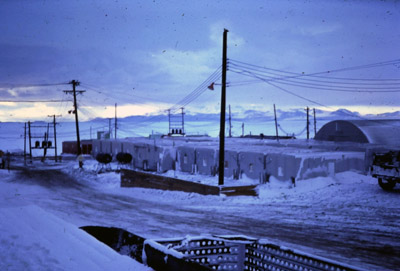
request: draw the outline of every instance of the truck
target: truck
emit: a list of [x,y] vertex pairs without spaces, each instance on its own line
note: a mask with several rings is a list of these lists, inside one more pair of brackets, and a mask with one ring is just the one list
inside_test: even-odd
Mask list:
[[381,153],[374,153],[373,155],[372,164],[370,168],[370,172],[373,177],[378,179],[378,183],[381,188],[388,191],[393,190],[397,183],[400,183],[400,151],[394,151],[392,150],[387,152]]

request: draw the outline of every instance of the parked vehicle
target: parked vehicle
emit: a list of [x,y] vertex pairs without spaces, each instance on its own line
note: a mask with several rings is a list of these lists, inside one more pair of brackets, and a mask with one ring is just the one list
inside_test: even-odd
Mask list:
[[400,151],[390,151],[385,153],[375,153],[373,156],[373,161],[370,170],[372,177],[378,178],[378,182],[380,187],[385,190],[392,190],[396,185],[396,183],[400,183]]

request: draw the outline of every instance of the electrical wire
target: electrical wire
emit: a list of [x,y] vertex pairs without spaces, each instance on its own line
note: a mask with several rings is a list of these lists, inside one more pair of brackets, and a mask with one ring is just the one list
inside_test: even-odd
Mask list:
[[0,102],[7,103],[59,103],[65,101],[63,100],[0,100]]
[[[315,89],[336,91],[349,92],[368,92],[372,93],[377,92],[400,92],[400,83],[395,83],[387,84],[387,86],[379,87],[375,86],[378,84],[368,84],[367,86],[359,84],[353,83],[345,83],[341,82],[339,83],[326,81],[305,79],[306,78],[294,78],[293,76],[285,77],[278,77],[269,75],[264,73],[257,70],[250,69],[240,68],[234,66],[230,67],[229,71],[240,74],[241,73],[245,73],[254,74],[258,76],[274,82],[289,85],[311,88]],[[297,76],[303,76],[302,74]]]
[[38,87],[56,86],[62,85],[66,85],[71,84],[68,82],[60,82],[62,83],[57,83],[39,84],[24,84],[6,83],[0,84],[0,88],[21,88]]
[[285,134],[288,135],[286,136],[292,135],[297,137],[301,135],[307,130],[307,126],[305,127],[304,128],[304,129],[297,133],[289,133],[285,130],[282,128],[280,124],[278,124],[278,128]]
[[[331,110],[333,110],[335,109],[331,107],[318,102],[305,97],[295,93],[268,81],[268,80],[252,75],[256,78],[280,90],[289,94],[297,97],[304,100]],[[358,115],[344,111],[344,115],[345,114],[354,118],[357,118],[362,120],[375,121],[377,120],[374,120],[368,119]],[[399,126],[395,125],[387,124],[390,126],[397,127]]]
[[273,77],[265,77],[256,73],[248,71],[231,68],[230,71],[234,73],[245,75],[247,74],[251,75],[255,75],[259,78],[263,78],[268,81],[277,84],[287,85],[301,87],[309,89],[325,90],[329,91],[346,92],[355,93],[353,92],[362,93],[391,93],[400,92],[400,85],[396,88],[369,88],[366,90],[364,86],[362,90],[356,87],[336,86],[330,87],[327,85],[298,82],[291,80],[285,80],[277,79]]
[[[168,111],[173,114],[181,108],[186,106],[198,98],[202,94],[207,91],[209,86],[217,81],[221,78],[222,66],[220,66],[204,81],[196,88],[190,93],[180,100],[175,104],[169,108],[160,110],[156,112],[154,116],[147,118],[141,121],[136,122],[135,125],[136,128],[141,128],[146,127],[158,122],[167,117],[167,115],[159,115]],[[87,84],[84,84],[85,88],[88,87],[94,91],[104,94],[100,91],[96,90]]]
[[247,67],[252,67],[263,70],[268,70],[290,75],[297,76],[313,77],[326,79],[333,80],[356,81],[364,81],[369,82],[367,81],[378,82],[389,82],[391,81],[396,82],[400,82],[400,79],[375,79],[369,78],[365,79],[359,78],[351,78],[324,76],[320,76],[320,74],[329,74],[349,70],[354,70],[368,68],[383,66],[391,65],[395,65],[400,63],[400,59],[393,60],[389,61],[372,64],[357,66],[348,68],[331,70],[322,72],[318,72],[309,74],[301,73],[297,73],[269,68],[256,65],[240,61],[231,59],[229,59],[229,64],[238,65],[244,65]]

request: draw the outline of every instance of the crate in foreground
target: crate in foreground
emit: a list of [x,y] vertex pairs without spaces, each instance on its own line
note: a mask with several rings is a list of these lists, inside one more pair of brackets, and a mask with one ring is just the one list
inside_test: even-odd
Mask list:
[[335,271],[354,270],[358,270],[357,268],[339,263],[328,259],[282,247],[265,240],[251,238],[244,236],[209,236],[205,237],[192,237],[186,238],[150,240],[148,238],[144,243],[144,252],[146,256],[146,263],[155,270],[176,271],[183,270],[187,271],[202,270],[233,270],[237,271],[246,270],[254,271],[279,270],[296,270],[309,271],[316,270],[320,271],[325,270]]

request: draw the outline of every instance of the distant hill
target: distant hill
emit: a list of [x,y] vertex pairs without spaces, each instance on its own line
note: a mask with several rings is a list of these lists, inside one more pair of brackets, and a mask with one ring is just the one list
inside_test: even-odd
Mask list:
[[[365,118],[372,119],[400,119],[400,111],[378,114],[377,115],[373,114],[362,115],[358,112],[345,109],[339,109],[335,111],[326,111],[317,109],[316,112],[317,119],[322,120],[341,120]],[[240,113],[232,112],[232,120],[239,121],[270,121],[274,119],[273,112],[269,111],[247,110]],[[297,120],[306,118],[306,109],[294,109],[292,110],[277,110],[277,116],[278,120]],[[135,122],[158,121],[163,120],[168,121],[168,114],[160,114],[158,115],[134,115],[123,118],[119,118],[120,121],[127,122]],[[185,121],[219,121],[220,117],[220,113],[198,113],[194,114],[190,113],[185,113]],[[107,118],[96,118],[91,120],[93,122],[103,122],[107,120]],[[313,110],[310,108],[310,119],[313,119]],[[228,113],[225,118],[228,119]]]

